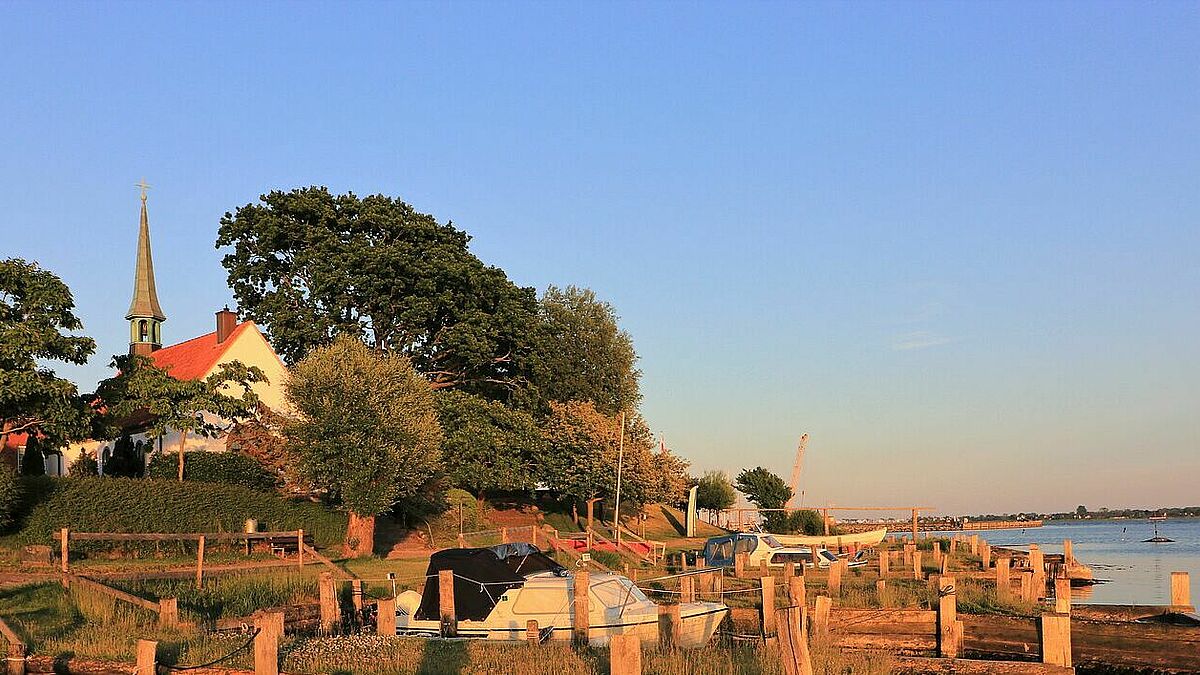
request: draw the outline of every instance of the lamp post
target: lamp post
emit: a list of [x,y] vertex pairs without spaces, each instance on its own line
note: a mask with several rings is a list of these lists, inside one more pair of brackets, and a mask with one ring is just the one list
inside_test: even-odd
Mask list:
[[623,441],[625,421],[625,414],[623,411],[620,416],[619,449],[615,505],[614,510],[614,525],[616,532],[616,545],[619,550],[621,541],[620,516],[621,481],[622,477],[623,461]]

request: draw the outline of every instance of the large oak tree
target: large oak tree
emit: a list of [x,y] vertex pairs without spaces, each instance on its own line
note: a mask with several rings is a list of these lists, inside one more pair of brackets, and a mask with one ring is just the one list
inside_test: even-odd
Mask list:
[[520,378],[530,330],[536,320],[536,291],[514,285],[499,268],[486,265],[468,250],[469,235],[386,195],[333,195],[325,187],[308,187],[285,192],[275,190],[221,218],[216,245],[233,249],[222,260],[241,311],[262,325],[275,350],[289,363],[296,363],[314,346],[329,344],[338,335],[354,336],[378,352],[405,355],[436,389],[457,387],[494,398],[504,398]]

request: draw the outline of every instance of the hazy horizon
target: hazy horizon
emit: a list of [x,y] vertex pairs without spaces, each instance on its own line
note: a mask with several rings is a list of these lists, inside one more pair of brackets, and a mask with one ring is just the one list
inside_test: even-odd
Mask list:
[[147,179],[154,259],[168,345],[211,331],[214,312],[232,300],[214,243],[219,216],[269,191],[318,184],[336,191],[391,194],[472,234],[472,250],[523,286],[584,285],[615,305],[641,356],[643,413],[694,471],[764,466],[788,479],[799,434],[811,434],[801,483],[807,505],[929,505],[951,515],[1194,505],[1199,472],[1200,268],[1200,14],[1191,3],[481,4],[60,4],[9,2],[0,6],[1,67],[9,94],[0,116],[3,255],[36,260],[68,282],[97,353],[85,368],[56,368],[87,390],[107,374],[110,355],[125,352],[139,206],[135,181]]

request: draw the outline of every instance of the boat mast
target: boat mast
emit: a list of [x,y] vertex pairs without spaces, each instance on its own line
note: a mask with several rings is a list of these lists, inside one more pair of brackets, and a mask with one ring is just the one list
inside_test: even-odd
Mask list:
[[621,543],[620,514],[621,483],[623,463],[623,442],[625,422],[625,414],[623,411],[620,416],[619,448],[618,457],[616,492],[614,515],[614,527],[616,531],[616,544],[618,551]]

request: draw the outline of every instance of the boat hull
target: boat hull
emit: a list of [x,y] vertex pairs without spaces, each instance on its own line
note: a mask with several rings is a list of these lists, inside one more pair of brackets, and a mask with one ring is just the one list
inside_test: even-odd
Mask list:
[[838,547],[861,546],[875,546],[882,542],[887,533],[886,527],[865,532],[840,535],[788,535],[772,534],[773,537],[781,543],[788,546],[816,546],[836,551]]

